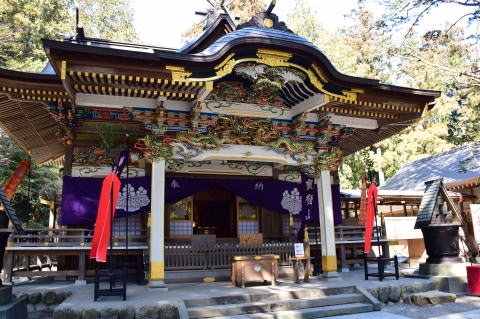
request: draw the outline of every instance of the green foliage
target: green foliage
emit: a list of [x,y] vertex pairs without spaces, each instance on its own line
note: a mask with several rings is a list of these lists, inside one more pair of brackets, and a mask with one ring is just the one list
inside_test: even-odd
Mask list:
[[[397,27],[404,23],[418,24],[419,20],[409,17],[399,17],[409,8],[422,17],[428,15],[429,11],[421,12],[433,2],[435,7],[450,1],[398,0],[378,0],[379,4],[384,5],[387,9],[381,20],[377,21],[370,12],[363,10],[352,11],[348,16],[351,26],[334,32],[325,30],[316,21],[315,13],[308,6],[305,0],[297,0],[296,10],[289,16],[287,25],[295,32],[311,41],[321,49],[339,71],[351,75],[378,79],[382,82],[418,88],[438,90],[443,92],[432,111],[417,124],[407,129],[401,133],[371,147],[346,157],[339,171],[342,188],[360,188],[361,176],[379,169],[375,154],[376,148],[380,148],[382,155],[382,168],[387,179],[395,174],[403,164],[470,142],[480,140],[480,79],[475,78],[478,72],[479,58],[478,45],[468,39],[472,34],[466,34],[460,27],[447,23],[443,29],[432,30],[423,35],[417,34],[415,28],[404,29],[408,36],[399,40]],[[478,10],[478,4],[471,10]]]
[[[53,200],[55,195],[59,193],[61,189],[61,176],[59,173],[59,167],[53,166],[37,166],[32,162],[32,171],[30,177],[27,175],[19,187],[11,200],[11,202],[16,211],[19,218],[25,223],[34,221],[48,227],[48,209],[44,206],[40,205],[40,197],[49,200]],[[9,138],[4,132],[0,130],[0,188],[4,185],[8,179],[15,171],[22,159],[28,159],[28,154],[19,148],[12,139]]]
[[118,41],[133,42],[138,42],[138,36],[133,24],[133,20],[134,9],[129,0],[80,0],[76,2],[80,10],[80,23],[85,29],[86,36]]
[[87,36],[104,38],[113,40],[130,41],[137,41],[137,35],[133,25],[133,10],[128,0],[104,0],[100,1],[86,0],[75,1],[71,0],[1,0],[0,5],[0,67],[25,71],[38,72],[44,67],[47,60],[41,41],[42,38],[61,39],[61,34],[73,34],[75,30],[75,2],[80,7],[80,22],[84,27]]
[[305,0],[296,0],[295,5],[294,11],[288,15],[288,27],[295,32],[313,43],[317,43],[321,39],[320,31],[322,28],[318,20],[315,16],[315,12],[309,7]]
[[[137,35],[133,25],[133,10],[129,0],[104,0],[100,1],[86,0],[0,0],[0,67],[25,71],[38,72],[43,68],[47,61],[41,40],[42,38],[61,39],[61,34],[75,34],[75,6],[80,8],[80,23],[85,29],[86,36],[103,38],[121,41],[137,41]],[[53,200],[55,195],[59,193],[61,185],[61,175],[58,167],[50,166],[36,166],[33,162],[29,185],[27,176],[12,198],[12,203],[22,221],[39,226],[48,226],[48,208],[40,204],[40,197],[49,200]],[[28,158],[28,154],[21,150],[4,132],[0,130],[0,187],[4,184],[15,170],[22,159]]]
[[0,2],[0,33],[2,38],[7,38],[8,40],[0,43],[0,67],[30,71],[38,71],[45,65],[46,59],[45,53],[41,41],[42,38],[58,38],[58,32],[67,32],[68,25],[72,22],[69,18],[68,10],[69,6],[68,2],[64,0],[40,0],[36,1],[26,0],[4,0]]

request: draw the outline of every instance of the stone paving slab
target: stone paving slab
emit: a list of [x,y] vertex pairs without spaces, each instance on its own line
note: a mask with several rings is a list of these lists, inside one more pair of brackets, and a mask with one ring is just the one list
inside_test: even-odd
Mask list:
[[[430,280],[405,278],[401,277],[398,281],[393,278],[387,278],[381,282],[376,279],[365,281],[363,270],[358,270],[347,273],[340,273],[341,280],[335,281],[326,281],[314,276],[309,283],[296,284],[290,279],[281,279],[276,287],[262,285],[252,286],[245,288],[232,288],[230,282],[206,282],[167,284],[168,291],[159,291],[133,283],[129,283],[127,289],[127,302],[122,301],[119,297],[107,298],[101,298],[99,302],[93,302],[93,283],[82,286],[71,284],[49,282],[43,282],[36,284],[15,285],[12,292],[19,295],[44,292],[49,290],[73,292],[71,296],[55,308],[56,312],[62,309],[82,312],[86,309],[103,312],[109,310],[117,310],[129,308],[168,307],[174,306],[181,310],[184,300],[211,297],[289,291],[301,289],[330,288],[338,287],[355,286],[363,287],[381,301],[386,302],[390,301],[397,302],[401,296],[408,293],[435,289],[434,281]],[[34,305],[37,311],[38,306]]]
[[[381,282],[376,279],[365,281],[363,270],[359,270],[346,273],[340,273],[341,280],[337,281],[323,281],[320,277],[316,278],[314,276],[309,283],[296,284],[288,279],[280,279],[279,284],[275,287],[260,285],[243,288],[232,288],[230,282],[193,283],[167,284],[168,291],[163,291],[148,290],[146,286],[139,286],[134,283],[129,283],[127,287],[127,301],[140,302],[143,300],[159,300],[172,301],[179,300],[220,296],[225,296],[243,294],[250,294],[266,292],[274,292],[299,289],[334,287],[357,286],[362,287],[369,290],[383,287],[407,285],[413,287],[434,283],[434,280],[405,278],[401,277],[398,281],[393,278],[387,278]],[[43,282],[39,284],[18,285],[13,287],[13,293],[16,294],[25,291],[65,290],[74,292],[74,300],[78,295],[80,303],[91,303],[93,300],[93,284],[81,286],[70,284],[50,282]],[[115,298],[109,298],[109,300],[115,300]]]
[[409,317],[407,317],[389,313],[380,311],[376,312],[372,312],[364,313],[350,315],[346,315],[330,317],[328,318],[332,319],[412,319]]

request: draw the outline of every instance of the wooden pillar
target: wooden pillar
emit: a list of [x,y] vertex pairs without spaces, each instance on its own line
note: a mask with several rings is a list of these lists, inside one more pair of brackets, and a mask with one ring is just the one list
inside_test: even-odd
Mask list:
[[64,162],[63,175],[66,176],[71,176],[72,174],[72,165],[73,151],[73,147],[72,143],[68,144],[69,143],[65,144],[65,157]]
[[86,263],[86,252],[85,250],[81,250],[79,253],[78,264],[78,275],[77,279],[75,283],[77,285],[86,285],[85,275]]
[[326,170],[322,170],[320,175],[317,179],[317,186],[319,205],[319,213],[322,257],[322,268],[323,272],[322,277],[327,278],[334,278],[338,277],[335,238],[334,218],[333,209],[333,204],[331,188],[330,171]]
[[164,282],[165,278],[164,237],[165,205],[165,160],[157,160],[152,162],[151,204],[150,237],[150,264],[149,287],[154,288],[160,288],[166,290],[167,288]]

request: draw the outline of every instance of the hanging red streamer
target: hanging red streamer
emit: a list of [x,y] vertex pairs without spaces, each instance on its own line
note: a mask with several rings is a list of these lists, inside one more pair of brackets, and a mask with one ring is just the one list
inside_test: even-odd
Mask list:
[[374,221],[375,215],[375,210],[377,203],[378,195],[378,191],[376,186],[373,182],[368,189],[368,193],[366,213],[365,230],[365,237],[364,252],[367,253],[370,251],[372,238]]
[[25,159],[21,161],[21,162],[14,173],[12,174],[3,187],[3,191],[4,191],[8,200],[10,200],[27,173],[30,167],[30,162]]
[[94,259],[98,262],[106,262],[106,258],[111,229],[111,220],[114,216],[121,185],[121,181],[113,171],[105,178],[103,182],[100,200],[97,215],[93,239],[90,254],[90,258]]

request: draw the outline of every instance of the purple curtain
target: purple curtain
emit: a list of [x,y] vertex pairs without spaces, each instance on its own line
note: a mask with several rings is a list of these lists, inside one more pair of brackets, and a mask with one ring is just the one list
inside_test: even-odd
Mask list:
[[334,220],[334,224],[337,225],[342,224],[343,220],[342,217],[341,200],[340,185],[338,185],[334,184],[333,186],[332,184],[332,198],[333,202]]
[[[295,218],[313,222],[318,221],[318,203],[317,186],[313,184],[313,191],[306,192],[306,188],[301,184],[275,180],[227,179],[194,178],[174,177],[167,177],[165,187],[165,205],[172,204],[216,185],[221,187],[253,203],[275,212],[286,214],[292,211]],[[63,180],[62,207],[60,221],[62,225],[94,224],[96,217],[101,190],[102,178],[86,178],[65,176]],[[127,179],[130,185],[129,202],[129,212],[125,211],[125,204],[126,194],[125,179],[122,179],[122,186],[115,216],[125,216],[144,213],[150,211],[150,194],[151,176],[140,177]],[[335,224],[342,223],[339,185],[332,185],[332,192]],[[305,196],[309,194],[313,194],[312,205],[309,213]]]
[[[95,223],[99,202],[103,179],[101,178],[89,178],[64,176],[63,180],[62,197],[62,203],[60,221],[60,225],[70,225],[85,224],[92,225]],[[114,216],[126,216],[144,213],[150,211],[150,192],[151,176],[123,179],[116,211]],[[126,200],[127,190],[125,186],[125,181],[128,181],[129,187],[129,211],[126,213]]]
[[289,214],[289,209],[293,211],[295,217],[300,218],[303,208],[301,192],[301,184],[275,180],[226,179],[183,178],[181,177],[166,177],[166,188],[165,205],[172,204],[178,201],[186,198],[198,192],[205,190],[214,185],[218,185],[239,196],[253,203],[278,213]]

